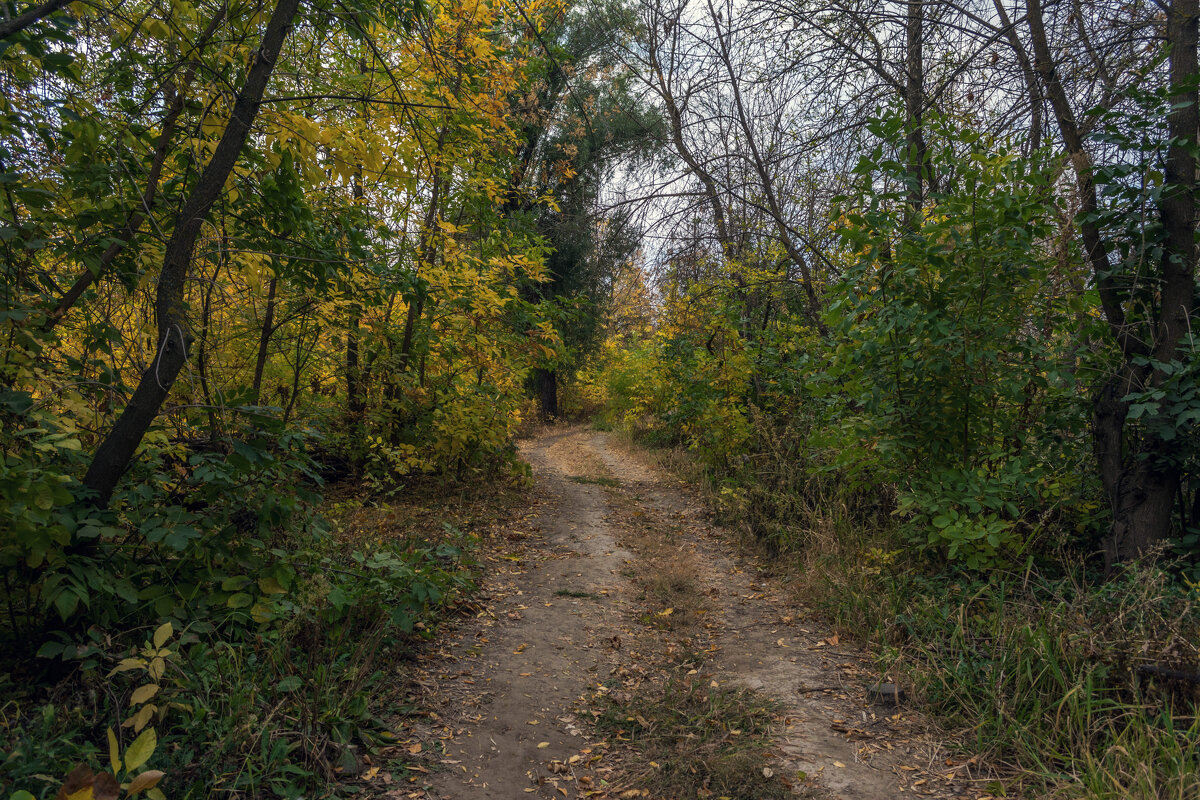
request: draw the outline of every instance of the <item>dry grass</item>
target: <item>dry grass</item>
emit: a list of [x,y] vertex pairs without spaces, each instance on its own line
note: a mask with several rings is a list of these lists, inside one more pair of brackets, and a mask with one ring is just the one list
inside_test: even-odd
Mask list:
[[350,547],[406,540],[435,544],[448,539],[450,528],[480,533],[518,514],[529,503],[529,490],[509,480],[477,483],[444,485],[428,482],[417,485],[402,495],[386,499],[371,496],[359,487],[344,483],[329,487],[322,510],[333,526],[333,533],[339,545]]
[[743,543],[771,559],[795,599],[875,651],[880,672],[905,679],[925,711],[942,725],[946,743],[982,757],[997,769],[996,790],[1015,796],[1197,800],[1200,796],[1200,687],[1189,681],[1169,680],[1139,672],[1140,665],[1158,665],[1194,675],[1200,670],[1200,593],[1184,586],[1168,567],[1148,565],[1106,582],[1088,574],[1077,553],[1043,558],[1042,566],[1011,574],[995,570],[985,574],[940,570],[901,538],[889,513],[896,506],[893,487],[846,487],[833,474],[810,473],[774,439],[737,469],[716,476],[679,448],[653,451],[657,465],[701,486],[704,500],[723,523],[744,533]]
[[641,769],[634,774],[635,782],[649,790],[651,797],[672,798],[723,797],[735,800],[766,800],[791,796],[789,787],[770,769],[770,727],[773,703],[750,690],[717,685],[710,676],[684,665],[675,668],[665,680],[631,678],[627,673],[616,675],[615,689],[600,694],[601,710],[597,723],[599,730],[617,741],[630,743],[639,750]]

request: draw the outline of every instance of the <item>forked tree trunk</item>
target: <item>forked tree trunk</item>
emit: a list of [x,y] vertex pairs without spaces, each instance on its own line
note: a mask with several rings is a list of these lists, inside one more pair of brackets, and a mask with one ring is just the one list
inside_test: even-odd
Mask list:
[[1199,0],[1172,0],[1166,13],[1172,107],[1168,119],[1169,148],[1159,208],[1164,237],[1156,276],[1159,289],[1159,311],[1144,322],[1130,323],[1125,311],[1125,297],[1111,276],[1110,245],[1093,217],[1099,206],[1093,178],[1093,162],[1085,147],[1065,90],[1057,75],[1044,25],[1041,0],[1028,0],[1027,21],[1036,59],[1035,67],[1055,114],[1076,178],[1081,204],[1078,227],[1100,297],[1103,313],[1121,352],[1121,365],[1097,390],[1093,411],[1093,440],[1102,480],[1111,505],[1112,523],[1105,549],[1108,564],[1141,557],[1170,535],[1173,508],[1180,484],[1178,439],[1163,439],[1148,425],[1135,440],[1129,433],[1127,395],[1163,384],[1166,376],[1152,364],[1178,360],[1195,308],[1196,159],[1195,154],[1199,121],[1196,86]]
[[179,215],[165,251],[163,266],[158,283],[155,307],[158,339],[156,354],[120,417],[97,449],[83,482],[92,494],[91,501],[102,507],[108,504],[119,479],[128,467],[138,446],[157,415],[187,359],[193,337],[189,325],[185,300],[185,283],[200,231],[246,143],[265,90],[299,6],[299,0],[280,0],[267,25],[258,51],[234,104],[230,119],[216,148]]

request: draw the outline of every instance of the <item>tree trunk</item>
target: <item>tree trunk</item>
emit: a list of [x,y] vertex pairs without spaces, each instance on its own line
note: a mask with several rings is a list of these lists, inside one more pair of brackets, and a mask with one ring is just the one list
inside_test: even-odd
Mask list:
[[213,295],[229,249],[227,234],[223,232],[222,243],[217,265],[205,288],[201,309],[201,325],[196,350],[196,370],[210,426],[210,439],[215,441],[219,435],[218,421],[209,384],[209,370],[208,347],[212,324],[211,317]]
[[[416,265],[418,272],[424,266],[432,264],[435,251],[435,234],[434,229],[440,217],[441,189],[442,181],[440,167],[437,162],[431,163],[432,183],[430,204],[424,219],[421,243],[418,250]],[[404,374],[409,368],[415,339],[416,325],[423,313],[426,294],[414,287],[414,296],[408,307],[399,356],[399,371]],[[439,135],[437,152],[439,156],[444,142],[446,132],[444,128]]]
[[25,29],[70,4],[71,0],[49,0],[44,3],[34,7],[13,19],[0,23],[0,41]]
[[[362,306],[355,302],[351,304],[347,329],[346,351],[347,420],[353,459],[357,460],[363,450],[362,445],[365,437],[364,420],[366,409],[365,393],[360,354],[360,326],[362,314]],[[352,195],[356,202],[361,202],[364,196],[362,169],[361,163],[357,168],[353,183]]]
[[255,367],[252,388],[252,395],[254,403],[260,403],[262,381],[268,356],[268,346],[274,331],[274,314],[275,310],[278,275],[274,273],[269,283],[267,301],[257,349]]
[[924,191],[926,172],[926,149],[923,126],[924,96],[923,45],[923,30],[924,12],[922,0],[908,0],[906,27],[906,54],[905,69],[906,79],[904,96],[907,132],[906,136],[909,219],[910,228],[915,231],[919,228],[925,195]]
[[556,371],[542,368],[535,368],[532,375],[538,399],[540,417],[545,421],[552,421],[559,416],[557,389],[557,376]]
[[1097,390],[1093,410],[1093,444],[1113,517],[1105,548],[1107,564],[1140,558],[1171,534],[1172,512],[1180,481],[1177,439],[1166,440],[1154,434],[1152,425],[1140,431],[1135,451],[1127,447],[1133,440],[1127,432],[1129,394],[1162,384],[1166,376],[1155,365],[1180,358],[1180,343],[1188,333],[1195,308],[1196,159],[1194,155],[1199,121],[1196,86],[1199,0],[1172,0],[1166,14],[1172,108],[1168,118],[1169,149],[1159,210],[1164,236],[1156,278],[1160,286],[1159,312],[1144,323],[1130,324],[1123,304],[1125,297],[1111,276],[1110,248],[1093,216],[1099,206],[1093,178],[1093,163],[1085,148],[1068,96],[1058,77],[1044,26],[1041,0],[1028,0],[1027,21],[1036,59],[1035,67],[1055,114],[1076,178],[1082,208],[1077,222],[1108,326],[1121,350],[1122,364]]
[[1015,25],[1011,20],[1001,0],[992,0],[1004,33],[1016,57],[1024,79],[1030,102],[1030,151],[1037,150],[1041,145],[1044,124],[1041,93],[1038,86],[1036,72],[1025,48],[1020,39]]
[[158,284],[155,308],[158,332],[158,344],[155,356],[120,417],[97,449],[83,482],[96,506],[107,506],[114,490],[187,360],[192,337],[188,323],[185,299],[185,283],[201,228],[245,145],[266,87],[299,6],[299,0],[279,0],[264,33],[262,41],[233,107],[230,119],[213,155],[180,213],[165,252],[163,265]]

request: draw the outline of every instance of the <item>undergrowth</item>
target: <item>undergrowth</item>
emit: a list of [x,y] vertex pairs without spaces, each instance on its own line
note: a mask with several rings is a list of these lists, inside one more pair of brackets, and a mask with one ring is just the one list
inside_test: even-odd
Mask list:
[[1195,589],[1167,562],[1135,564],[1107,580],[1078,553],[1063,549],[1050,558],[1029,559],[1018,569],[979,571],[950,566],[911,546],[892,512],[896,493],[884,484],[873,491],[823,472],[806,481],[797,465],[764,453],[739,468],[716,470],[676,447],[657,450],[663,465],[700,480],[721,521],[745,532],[790,582],[797,598],[844,631],[856,633],[876,655],[879,674],[908,681],[920,708],[940,723],[953,746],[987,757],[999,776],[991,788],[997,796],[1179,799],[1200,797],[1200,697],[1195,680],[1200,669],[1200,607]]
[[1107,798],[1187,798],[1200,793],[1200,745],[1195,684],[1154,675],[1147,667],[1189,675],[1197,670],[1196,634],[1200,621],[1193,595],[1162,567],[1143,564],[1110,581],[1097,581],[1080,566],[1054,574],[1036,570],[980,576],[955,572],[936,573],[879,546],[883,533],[864,539],[856,552],[806,554],[796,584],[801,597],[843,629],[860,631],[877,655],[880,672],[906,676],[926,711],[937,717],[963,748],[986,755],[1012,775],[1006,783],[1034,794]]
[[[83,781],[109,781],[108,774],[152,775],[170,797],[297,797],[353,791],[352,780],[363,768],[363,755],[387,749],[395,737],[380,716],[396,688],[396,673],[419,640],[433,636],[439,621],[462,604],[475,579],[474,536],[468,532],[495,516],[508,499],[493,490],[446,496],[428,492],[400,503],[344,494],[287,521],[290,529],[245,550],[266,558],[242,562],[242,573],[207,579],[194,563],[177,566],[176,574],[200,576],[204,593],[212,600],[190,616],[173,607],[164,616],[169,637],[150,657],[161,657],[159,666],[128,664],[158,623],[92,625],[82,630],[68,626],[41,646],[38,657],[4,658],[0,678],[0,785],[36,798],[54,797],[74,764],[98,771]],[[156,670],[153,690],[146,688],[145,670]],[[154,618],[152,605],[131,617]],[[228,530],[228,541],[254,537]]]

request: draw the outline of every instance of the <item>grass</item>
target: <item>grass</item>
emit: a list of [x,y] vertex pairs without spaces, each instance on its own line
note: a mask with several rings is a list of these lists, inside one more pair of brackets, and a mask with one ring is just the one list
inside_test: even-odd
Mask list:
[[928,577],[913,572],[867,581],[835,600],[826,595],[820,602],[832,616],[872,621],[871,640],[880,648],[882,668],[905,672],[925,706],[959,734],[963,745],[1012,768],[1019,783],[1039,793],[1106,798],[1200,797],[1200,755],[1195,688],[1142,680],[1135,671],[1137,664],[1194,657],[1195,639],[1184,638],[1196,621],[1195,608],[1162,570],[1142,566],[1106,585],[1081,585],[1070,576],[994,575],[985,580],[959,575]]
[[[625,576],[636,582],[642,591],[640,598],[649,608],[638,620],[650,627],[671,631],[687,631],[695,627],[710,610],[701,582],[699,569],[690,557],[681,557],[676,533],[670,529],[651,525],[643,525],[636,536],[629,537],[622,543],[639,553],[635,569],[621,572]],[[625,502],[633,503],[629,498],[623,498]]]
[[707,487],[707,499],[723,522],[740,531],[791,587],[797,603],[809,606],[840,630],[854,634],[876,653],[879,672],[906,682],[921,709],[943,727],[947,744],[991,763],[999,777],[995,791],[1011,796],[1148,800],[1200,798],[1200,691],[1195,683],[1152,678],[1137,671],[1140,664],[1156,664],[1193,674],[1200,671],[1200,609],[1196,590],[1185,585],[1168,565],[1139,565],[1108,581],[1088,572],[1077,553],[1047,554],[1018,573],[995,570],[985,574],[951,570],[922,556],[906,543],[888,511],[895,504],[889,487],[848,489],[830,473],[809,477],[784,452],[759,454],[753,471],[721,473],[701,467],[689,454],[677,448],[657,450],[658,463]]
[[629,690],[603,691],[597,726],[602,733],[637,747],[643,769],[635,775],[635,782],[649,790],[652,796],[673,798],[726,797],[738,800],[765,800],[790,796],[789,788],[770,770],[770,727],[773,709],[772,702],[749,690],[716,685],[709,675],[679,667],[662,682],[642,681]]
[[621,486],[621,482],[616,479],[605,477],[573,476],[568,476],[569,480],[580,484],[593,485],[597,485],[610,488],[615,488]]

